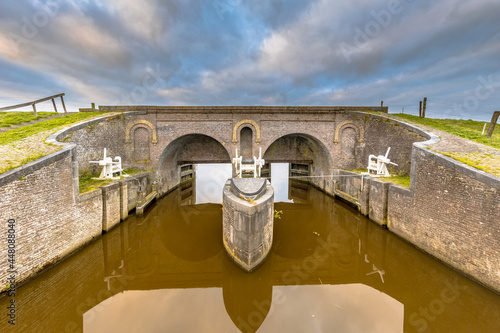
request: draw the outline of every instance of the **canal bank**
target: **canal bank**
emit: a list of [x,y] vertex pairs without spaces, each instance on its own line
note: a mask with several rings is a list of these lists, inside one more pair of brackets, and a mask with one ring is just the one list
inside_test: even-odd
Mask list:
[[[324,331],[363,332],[380,332],[463,331],[498,332],[500,328],[500,300],[499,296],[464,277],[372,222],[352,208],[303,183],[290,185],[290,202],[277,202],[275,208],[283,212],[275,222],[274,244],[266,261],[250,275],[244,272],[226,255],[222,241],[222,205],[196,202],[196,184],[185,183],[185,189],[179,188],[153,204],[142,217],[132,216],[77,253],[20,288],[16,297],[19,324],[11,328],[5,320],[0,321],[0,331],[19,332],[88,332],[133,331],[138,327],[137,331],[228,332],[303,332],[320,328]],[[0,301],[0,307],[5,308],[9,298],[4,296]],[[184,195],[189,186],[193,186],[192,197]],[[198,189],[209,188],[200,183]]]
[[[436,136],[407,124],[381,116],[351,111],[305,108],[309,112],[304,120],[312,128],[317,124],[327,124],[336,130],[322,131],[325,137],[322,141],[304,141],[300,138],[268,140],[268,148],[272,152],[273,142],[291,143],[299,142],[297,148],[310,150],[305,151],[312,160],[302,161],[310,163],[311,183],[331,195],[349,194],[364,214],[434,256],[496,291],[500,290],[500,260],[497,250],[500,246],[499,214],[500,200],[498,178],[467,166],[433,151],[428,147],[438,141]],[[103,231],[125,218],[125,210],[134,205],[137,189],[134,181],[123,181],[123,186],[112,184],[106,188],[83,194],[78,191],[78,171],[88,169],[88,161],[99,159],[103,146],[108,146],[115,156],[129,156],[124,161],[124,168],[150,169],[152,161],[144,156],[172,157],[176,162],[171,169],[168,158],[161,170],[144,175],[145,188],[157,180],[159,195],[165,195],[193,176],[191,159],[187,161],[181,147],[197,150],[193,159],[202,159],[205,152],[211,162],[225,161],[223,151],[204,136],[195,136],[202,141],[191,142],[191,134],[175,137],[185,132],[170,134],[171,145],[166,145],[163,155],[157,146],[161,143],[164,123],[173,128],[185,114],[175,115],[154,109],[101,118],[83,123],[60,132],[47,141],[64,146],[62,150],[0,176],[0,216],[3,220],[16,219],[18,284],[24,282],[101,235]],[[325,169],[329,164],[328,159],[319,155],[343,150],[342,133],[358,136],[353,152],[359,154],[353,161],[363,166],[367,148],[379,144],[385,147],[400,137],[398,159],[410,171],[411,185],[409,189],[372,180],[361,190],[359,185],[345,185],[331,175],[342,173],[337,168]],[[260,125],[249,120],[238,120],[242,112],[213,108],[217,112],[211,120],[215,129],[220,129],[226,145],[235,137],[238,143],[237,129],[245,124]],[[194,133],[204,133],[204,127],[195,128],[179,125],[179,131]],[[221,114],[235,116],[230,121],[235,126],[221,126],[228,121],[220,118]],[[129,134],[136,130],[138,136],[150,131],[142,142]],[[5,291],[8,271],[1,271],[0,276]],[[163,118],[155,122],[151,117],[174,117],[173,125]],[[255,132],[257,142],[270,132]],[[278,116],[285,118],[287,110],[276,110]],[[2,237],[1,246],[7,250],[8,239]],[[212,117],[206,110],[202,110],[204,119]],[[280,128],[281,134],[295,129]],[[2,234],[7,234],[6,225],[2,225]],[[255,108],[255,115],[261,114],[262,110]],[[354,192],[341,190],[351,186]],[[320,142],[331,142],[322,148]],[[427,142],[413,142],[418,139]]]

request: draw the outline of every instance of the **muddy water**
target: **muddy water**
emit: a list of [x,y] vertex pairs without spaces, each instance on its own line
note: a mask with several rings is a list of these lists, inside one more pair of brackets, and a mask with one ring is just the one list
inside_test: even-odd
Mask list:
[[[282,211],[281,219],[275,220],[273,251],[264,264],[251,274],[244,273],[229,260],[222,246],[222,206],[216,203],[199,203],[219,200],[201,191],[213,185],[201,184],[205,176],[199,171],[197,183],[186,184],[153,205],[142,218],[132,217],[89,246],[19,289],[16,296],[17,324],[14,328],[7,324],[7,316],[1,315],[0,332],[281,332],[500,332],[500,297],[448,268],[361,216],[354,210],[301,183],[290,183],[290,187],[276,184],[285,202],[276,203],[275,208]],[[5,296],[0,301],[0,307],[5,313],[8,300]]]

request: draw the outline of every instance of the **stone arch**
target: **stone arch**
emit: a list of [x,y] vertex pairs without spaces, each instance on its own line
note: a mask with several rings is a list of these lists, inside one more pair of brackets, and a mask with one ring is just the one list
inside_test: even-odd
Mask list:
[[233,144],[238,142],[237,134],[238,128],[244,124],[248,124],[252,125],[255,129],[256,133],[256,139],[255,141],[258,145],[261,141],[261,138],[260,129],[259,125],[254,121],[252,120],[246,119],[239,122],[234,126],[233,131],[233,136],[232,140]]
[[131,131],[134,126],[139,125],[144,125],[150,129],[152,133],[152,139],[151,143],[153,143],[153,145],[156,145],[158,141],[157,138],[157,134],[156,129],[149,121],[143,120],[138,120],[128,124],[125,133],[125,143],[131,143]]
[[265,160],[270,163],[281,162],[299,162],[297,163],[306,162],[311,163],[313,168],[312,170],[313,175],[329,175],[333,167],[333,159],[331,153],[324,143],[315,137],[304,133],[291,133],[280,137],[275,140],[268,146],[263,155]]
[[160,184],[160,193],[164,193],[170,190],[179,184],[180,180],[179,165],[184,164],[211,163],[231,163],[230,154],[224,144],[215,138],[205,134],[194,133],[181,136],[171,141],[163,150],[159,158],[157,170],[158,180]]
[[348,127],[353,128],[356,132],[358,136],[358,142],[361,146],[365,143],[364,134],[364,129],[357,126],[354,122],[350,121],[344,121],[336,127],[335,132],[334,139],[334,143],[337,144],[340,142],[339,139],[339,135],[341,131],[342,130]]

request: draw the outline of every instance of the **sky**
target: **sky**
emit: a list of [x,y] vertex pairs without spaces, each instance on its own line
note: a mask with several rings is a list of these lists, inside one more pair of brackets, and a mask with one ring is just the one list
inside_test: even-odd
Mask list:
[[[429,116],[489,120],[493,112],[500,109],[500,0],[345,0],[285,0],[252,1],[248,0],[143,0],[17,0],[0,2],[0,107],[25,102],[64,92],[65,101],[70,112],[94,103],[102,105],[361,105],[389,106],[389,112],[418,113],[419,101],[428,98],[427,112]],[[52,110],[50,102],[37,109]]]

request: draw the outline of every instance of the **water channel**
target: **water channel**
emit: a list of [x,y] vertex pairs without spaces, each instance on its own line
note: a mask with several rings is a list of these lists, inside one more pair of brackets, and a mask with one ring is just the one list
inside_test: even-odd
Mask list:
[[[281,218],[275,220],[273,249],[267,260],[253,273],[245,273],[228,258],[222,244],[222,186],[231,169],[228,165],[198,167],[196,181],[186,183],[151,206],[142,217],[133,216],[90,245],[20,288],[16,294],[17,326],[8,325],[6,317],[0,322],[0,332],[257,332],[500,332],[500,296],[484,288],[417,249],[364,217],[352,208],[303,183],[279,177],[287,172],[286,165],[272,165],[272,182],[275,189],[275,210],[282,211]],[[4,296],[0,301],[0,307],[5,309],[9,300]]]

